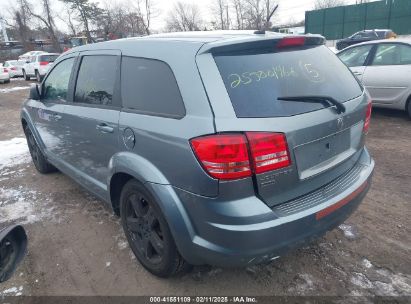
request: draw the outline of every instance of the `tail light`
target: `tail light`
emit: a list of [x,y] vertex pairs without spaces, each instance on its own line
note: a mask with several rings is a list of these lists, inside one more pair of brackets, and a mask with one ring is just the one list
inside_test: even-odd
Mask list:
[[16,67],[11,67],[10,70],[15,71],[17,70]]
[[208,174],[215,178],[225,180],[232,180],[251,176],[253,172],[257,174],[289,166],[291,163],[286,140],[285,135],[281,133],[257,132],[247,132],[244,134],[222,134],[212,135],[195,138],[190,141],[193,150],[199,161]]
[[366,114],[364,122],[363,133],[366,134],[368,133],[370,124],[371,117],[372,111],[372,101],[370,100],[369,99],[366,110]]
[[40,66],[48,65],[50,63],[46,61],[42,61],[38,64],[40,64]]
[[191,140],[191,144],[194,151],[205,170],[213,177],[219,179],[236,179],[251,176],[251,172],[247,146],[247,138],[242,134],[221,134],[219,135],[213,135],[196,138]]
[[8,69],[7,68],[3,68],[4,73],[7,73],[8,71]]
[[247,132],[246,134],[250,146],[250,150],[255,173],[261,173],[289,166],[291,164],[289,155],[287,142],[284,134],[280,133],[258,132]]

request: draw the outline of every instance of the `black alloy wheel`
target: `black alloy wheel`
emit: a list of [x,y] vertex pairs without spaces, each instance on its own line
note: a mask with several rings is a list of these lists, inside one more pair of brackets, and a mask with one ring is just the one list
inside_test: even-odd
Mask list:
[[120,211],[123,228],[129,244],[133,252],[142,265],[150,272],[155,275],[161,277],[169,277],[180,273],[184,273],[191,269],[190,265],[182,258],[175,244],[174,240],[167,223],[158,204],[152,195],[142,184],[135,180],[130,180],[123,188],[120,200]]

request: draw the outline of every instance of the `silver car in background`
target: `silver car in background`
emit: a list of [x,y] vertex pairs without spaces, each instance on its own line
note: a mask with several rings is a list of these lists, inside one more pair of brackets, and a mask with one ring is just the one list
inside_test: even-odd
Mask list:
[[25,62],[24,61],[16,60],[10,60],[5,62],[3,66],[3,67],[8,73],[10,77],[11,78],[18,77],[22,77],[23,75],[22,68]]
[[399,39],[395,40],[381,40],[362,43],[345,49],[337,54],[340,59],[346,64],[363,84],[366,88],[371,96],[374,106],[388,108],[406,110],[411,118],[411,40]]

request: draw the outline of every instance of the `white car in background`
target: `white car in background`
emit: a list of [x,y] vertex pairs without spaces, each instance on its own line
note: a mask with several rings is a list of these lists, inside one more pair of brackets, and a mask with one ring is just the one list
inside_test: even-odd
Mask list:
[[23,67],[23,76],[26,80],[30,80],[31,77],[35,77],[39,83],[46,74],[53,64],[54,61],[58,58],[60,54],[56,53],[42,53],[42,54],[31,56],[29,61],[28,59]]
[[411,39],[396,39],[394,40],[376,40],[354,45],[341,51],[337,55],[352,71],[363,84],[368,91],[372,98],[373,106],[396,109],[405,110],[411,118]]
[[0,65],[0,83],[6,83],[10,82],[10,77],[8,72],[4,70],[6,69],[2,67],[4,66],[2,65]]
[[24,62],[30,59],[30,57],[41,54],[42,53],[46,53],[48,52],[40,51],[31,51],[26,53],[25,53],[19,56],[19,60],[24,61]]
[[10,61],[5,61],[4,65],[3,63],[3,68],[6,69],[9,74],[10,78],[19,77],[23,76],[22,68],[25,62],[24,61],[14,60],[8,60]]

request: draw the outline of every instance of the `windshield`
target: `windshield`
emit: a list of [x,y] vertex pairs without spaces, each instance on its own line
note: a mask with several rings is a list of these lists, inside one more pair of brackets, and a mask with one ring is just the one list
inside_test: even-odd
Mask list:
[[279,97],[316,95],[329,96],[341,102],[345,102],[361,95],[362,89],[357,81],[346,66],[329,50],[324,45],[314,47],[309,47],[281,52],[257,54],[241,54],[219,55],[214,57],[235,111],[237,117],[270,117],[291,116],[322,109],[323,105],[316,103],[302,103],[295,101],[276,100]]

